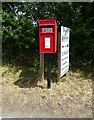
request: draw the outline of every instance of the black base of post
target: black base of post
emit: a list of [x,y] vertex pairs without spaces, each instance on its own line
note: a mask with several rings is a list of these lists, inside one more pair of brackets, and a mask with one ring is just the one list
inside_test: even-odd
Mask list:
[[49,54],[47,54],[47,63],[48,61],[47,66],[47,88],[49,88],[50,90],[51,86],[51,55]]

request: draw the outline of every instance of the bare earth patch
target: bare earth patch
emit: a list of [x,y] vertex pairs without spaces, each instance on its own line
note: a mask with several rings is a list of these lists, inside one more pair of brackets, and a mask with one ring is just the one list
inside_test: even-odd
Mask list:
[[[38,82],[36,87],[19,87],[19,86],[14,84],[19,78],[19,77],[22,72],[22,71],[20,68],[17,72],[15,69],[17,68],[11,68],[4,66],[3,66],[1,72],[2,70],[2,113],[2,117],[25,118],[92,118],[92,79],[88,79],[84,77],[82,73],[80,71],[76,72],[74,72],[70,71],[67,75],[67,76],[62,78],[62,81],[60,85],[55,84],[57,83],[52,83],[52,88],[53,89],[49,90],[46,88],[47,84],[45,79],[42,83]],[[30,77],[25,80],[30,81]],[[27,82],[27,84],[30,84],[30,82]]]

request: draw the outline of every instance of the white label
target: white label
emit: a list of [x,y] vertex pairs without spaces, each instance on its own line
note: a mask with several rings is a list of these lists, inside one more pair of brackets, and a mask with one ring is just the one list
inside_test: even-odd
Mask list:
[[50,38],[45,38],[45,48],[50,48]]
[[42,28],[42,32],[52,32],[52,28]]
[[69,28],[61,26],[61,54],[60,52],[61,56],[61,66],[60,73],[61,73],[60,77],[61,77],[68,72],[69,68],[69,31],[70,33]]

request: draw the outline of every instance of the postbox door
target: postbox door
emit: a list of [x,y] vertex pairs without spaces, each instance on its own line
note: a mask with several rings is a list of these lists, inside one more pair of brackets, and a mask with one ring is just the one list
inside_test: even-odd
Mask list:
[[41,54],[44,50],[46,52],[44,53],[49,53],[53,52],[54,40],[53,42],[54,38],[54,35],[52,33],[49,37],[49,35],[42,35],[40,42],[41,46],[40,44],[41,49],[40,47],[41,51],[40,50]]

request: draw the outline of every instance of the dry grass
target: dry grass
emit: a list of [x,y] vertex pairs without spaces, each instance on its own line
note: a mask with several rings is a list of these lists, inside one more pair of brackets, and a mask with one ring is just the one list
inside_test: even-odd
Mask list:
[[[39,83],[35,82],[38,81],[38,70],[36,73],[36,69],[33,68],[28,70],[29,69],[22,69],[14,67],[14,68],[3,66],[2,69],[2,94],[3,92],[2,99],[3,99],[2,106],[3,111],[2,115],[5,117],[17,117],[43,117],[63,117],[65,118],[70,117],[68,118],[72,117],[76,118],[77,117],[92,117],[92,79],[89,79],[85,78],[85,77],[81,71],[78,71],[74,72],[70,71],[66,76],[62,78],[62,81],[60,85],[55,84],[57,83],[52,83],[52,88],[53,89],[49,90],[46,88],[47,84],[45,79],[42,83],[38,82]],[[38,84],[36,85],[34,84],[33,88],[32,85],[34,82]],[[35,75],[37,72],[37,76]],[[0,73],[1,75],[1,70]]]

